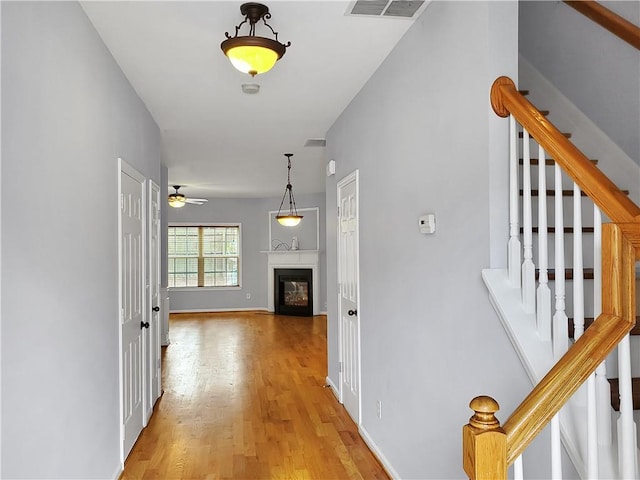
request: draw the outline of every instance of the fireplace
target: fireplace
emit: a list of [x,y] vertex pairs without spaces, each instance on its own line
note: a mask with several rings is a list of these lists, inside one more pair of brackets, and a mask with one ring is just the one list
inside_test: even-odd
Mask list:
[[313,316],[313,286],[312,269],[300,268],[276,268],[274,271],[274,301],[275,313],[280,315]]
[[320,282],[318,277],[319,269],[319,252],[316,250],[306,250],[286,251],[263,251],[267,256],[268,263],[267,268],[267,308],[269,312],[276,312],[275,304],[276,302],[275,283],[275,270],[282,269],[294,270],[305,269],[310,269],[312,273],[312,281],[308,288],[312,292],[311,307],[313,309],[311,315],[319,315],[319,300],[320,296],[319,289]]

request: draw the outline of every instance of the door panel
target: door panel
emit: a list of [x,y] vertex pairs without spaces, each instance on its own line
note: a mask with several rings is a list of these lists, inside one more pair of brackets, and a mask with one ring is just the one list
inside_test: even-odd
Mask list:
[[339,249],[338,253],[340,296],[339,303],[342,372],[341,379],[341,396],[343,404],[356,423],[359,423],[360,413],[360,329],[358,307],[359,276],[358,271],[358,202],[357,171],[343,180],[338,185],[339,217]]
[[121,264],[120,268],[121,290],[120,300],[121,318],[121,374],[123,445],[123,462],[143,428],[143,362],[144,350],[140,324],[144,321],[144,261],[143,238],[143,194],[144,186],[141,180],[130,175],[123,163],[120,174],[120,246]]

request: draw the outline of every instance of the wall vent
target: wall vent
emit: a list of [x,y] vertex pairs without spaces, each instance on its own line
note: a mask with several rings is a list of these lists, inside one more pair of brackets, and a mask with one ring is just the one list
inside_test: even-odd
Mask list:
[[325,147],[326,145],[326,140],[324,139],[307,139],[304,145],[304,147]]
[[348,15],[357,15],[372,16],[389,17],[412,18],[420,11],[423,6],[429,2],[422,0],[358,0],[349,5]]

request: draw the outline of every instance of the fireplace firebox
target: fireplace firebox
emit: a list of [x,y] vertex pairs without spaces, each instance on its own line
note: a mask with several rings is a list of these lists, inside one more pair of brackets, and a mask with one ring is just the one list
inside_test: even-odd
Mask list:
[[275,313],[280,315],[313,316],[313,296],[312,269],[280,269],[278,268],[274,270],[274,301]]

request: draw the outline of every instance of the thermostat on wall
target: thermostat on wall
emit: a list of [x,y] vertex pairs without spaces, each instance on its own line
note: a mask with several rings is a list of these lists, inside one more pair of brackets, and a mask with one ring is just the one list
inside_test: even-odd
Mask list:
[[431,234],[435,233],[435,214],[425,214],[427,215],[420,216],[418,220],[419,220],[419,229],[420,233],[425,234]]

